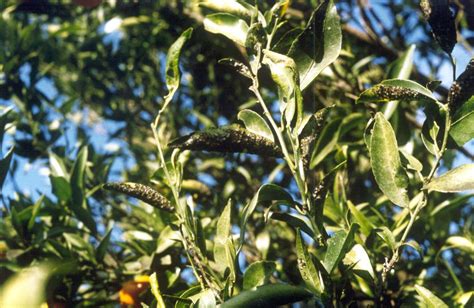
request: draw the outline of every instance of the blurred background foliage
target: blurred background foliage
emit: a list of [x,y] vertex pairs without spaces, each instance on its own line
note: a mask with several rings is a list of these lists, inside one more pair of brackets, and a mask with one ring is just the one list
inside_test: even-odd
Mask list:
[[[127,281],[131,294],[138,291],[133,277],[157,272],[160,289],[168,304],[175,304],[177,296],[195,283],[181,245],[173,240],[169,214],[132,199],[100,189],[103,183],[120,180],[148,184],[166,195],[170,192],[161,181],[150,124],[167,92],[164,80],[165,55],[170,45],[186,28],[194,27],[193,36],[182,51],[180,65],[183,74],[181,88],[164,116],[159,132],[162,140],[170,140],[193,131],[237,122],[236,113],[245,107],[259,110],[249,88],[250,82],[217,60],[230,57],[245,62],[247,51],[225,38],[208,33],[202,27],[203,16],[210,11],[197,5],[199,1],[107,1],[89,8],[86,1],[7,1],[0,2],[0,106],[1,158],[14,145],[13,158],[1,192],[0,253],[1,284],[22,268],[45,262],[74,261],[67,271],[59,271],[49,283],[46,296],[49,304],[96,306],[116,303],[123,299],[119,291]],[[394,61],[415,44],[414,68],[411,78],[424,85],[433,80],[444,81],[435,91],[444,100],[452,78],[448,58],[435,43],[418,7],[418,1],[354,1],[336,2],[343,30],[343,49],[339,58],[303,93],[307,112],[332,106],[325,125],[325,139],[321,145],[327,152],[314,170],[314,179],[318,179],[346,159],[346,167],[338,171],[325,204],[325,221],[330,231],[356,219],[348,203],[354,204],[370,226],[386,226],[396,233],[400,216],[408,213],[392,206],[375,185],[363,136],[366,124],[375,110],[353,103],[363,90],[387,77]],[[385,296],[391,305],[413,305],[416,300],[413,283],[424,285],[452,306],[472,288],[472,223],[473,211],[471,195],[434,194],[410,234],[416,249],[406,248],[394,275],[390,275]],[[201,222],[205,239],[211,248],[217,220],[229,198],[235,201],[232,233],[238,233],[238,211],[254,195],[261,184],[271,181],[295,193],[296,187],[289,172],[281,166],[281,160],[243,154],[222,154],[192,152],[184,170],[183,192],[195,203],[195,214]],[[294,249],[295,231],[282,221],[265,219],[263,206],[252,216],[239,265],[242,271],[255,260],[276,260],[278,265],[272,280],[301,284]],[[426,167],[433,158],[424,148],[419,136],[424,117],[421,106],[414,102],[401,104],[390,118],[400,146],[408,144],[414,154]],[[473,55],[474,32],[473,1],[453,1],[458,29],[458,43],[453,54],[458,60],[458,75]],[[360,278],[352,281],[342,274],[340,284],[346,292],[343,303],[370,303],[374,295]],[[379,271],[390,251],[376,232],[361,237],[374,267]],[[319,1],[294,1],[285,13],[289,26],[304,26]],[[442,163],[442,170],[450,170],[457,160],[473,160],[472,142],[449,151]],[[265,71],[261,77],[264,96],[270,102],[278,98],[269,73]],[[262,11],[271,7],[273,1],[257,1]],[[152,295],[148,291],[142,299],[149,302]]]

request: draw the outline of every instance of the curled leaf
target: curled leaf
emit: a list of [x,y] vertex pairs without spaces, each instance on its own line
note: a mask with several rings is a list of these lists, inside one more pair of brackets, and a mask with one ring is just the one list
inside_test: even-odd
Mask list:
[[248,67],[244,64],[234,59],[230,58],[227,58],[217,61],[221,64],[227,65],[232,67],[236,69],[238,73],[239,73],[245,77],[252,79],[252,75]]
[[179,65],[178,64],[181,50],[185,42],[191,37],[193,29],[189,28],[183,32],[177,40],[173,43],[169,49],[167,54],[166,71],[166,82],[169,92],[168,96],[172,97],[177,88],[179,87],[180,79]]
[[246,22],[234,15],[226,13],[217,13],[206,16],[204,20],[204,28],[209,32],[223,35],[240,45],[245,46],[247,34],[249,28]]
[[152,188],[148,186],[141,184],[129,182],[122,183],[108,183],[104,184],[104,188],[108,190],[119,192],[138,199],[159,209],[167,211],[171,213],[174,209],[169,200]]
[[440,46],[446,53],[451,53],[457,41],[456,36],[456,29],[454,15],[450,9],[448,0],[421,0],[420,5],[421,9],[425,18],[431,26],[433,35]]
[[474,58],[472,58],[466,68],[464,72],[460,74],[456,81],[452,85],[449,91],[448,98],[448,103],[453,111],[458,110],[464,102],[465,102],[474,95]]
[[231,126],[210,129],[193,133],[174,140],[168,146],[172,148],[176,148],[200,151],[205,151],[231,153],[239,153],[244,152],[248,153],[274,157],[281,157],[281,151],[279,147],[269,139],[253,133],[241,127],[235,125]]
[[288,224],[296,229],[300,229],[312,237],[316,236],[312,226],[311,223],[307,217],[299,214],[293,214],[277,212],[273,212],[268,216],[272,219],[286,222]]
[[14,151],[14,147],[12,147],[3,158],[0,159],[0,191],[2,187],[5,179],[7,175],[10,165],[11,160],[13,156]]
[[252,7],[246,3],[242,1],[232,0],[208,0],[199,3],[199,5],[208,8],[217,12],[233,14],[238,16],[245,17],[250,17],[252,12]]
[[362,93],[356,103],[367,102],[388,102],[394,100],[423,100],[436,101],[436,99],[431,91],[417,83],[411,80],[399,79],[388,79]]

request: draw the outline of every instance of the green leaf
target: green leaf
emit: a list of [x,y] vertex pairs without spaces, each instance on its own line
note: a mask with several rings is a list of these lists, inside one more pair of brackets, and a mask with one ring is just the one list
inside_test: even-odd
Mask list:
[[291,226],[296,229],[300,229],[312,237],[314,237],[315,233],[308,218],[305,216],[298,214],[294,213],[294,214],[276,212],[272,212],[269,217],[273,219],[286,222]]
[[50,177],[51,184],[52,186],[52,190],[55,196],[61,201],[66,202],[71,200],[72,194],[71,186],[66,178],[58,176],[55,176],[51,174]]
[[213,10],[219,12],[228,13],[239,16],[244,17],[251,17],[253,9],[251,6],[244,2],[233,0],[224,0],[226,1],[218,0],[205,0],[207,1],[200,2],[199,5]]
[[426,119],[423,124],[421,134],[421,138],[424,145],[427,150],[431,153],[436,156],[440,155],[443,139],[445,128],[446,114],[446,110],[436,105],[430,105],[425,108]]
[[327,249],[323,263],[328,273],[331,274],[345,255],[352,243],[354,239],[354,235],[359,227],[357,224],[352,224],[348,233],[344,229],[337,232],[333,235],[329,239],[327,243]]
[[386,226],[383,226],[379,227],[375,230],[378,236],[380,236],[388,246],[391,250],[392,252],[396,249],[397,243],[394,235],[390,229],[389,230]]
[[102,262],[103,261],[109,245],[112,232],[113,228],[110,228],[107,232],[103,238],[100,242],[96,249],[96,252],[95,257],[98,262]]
[[238,113],[238,119],[243,122],[247,130],[255,134],[263,137],[268,139],[274,143],[274,139],[273,134],[269,126],[265,120],[257,113],[251,110],[245,109]]
[[[52,273],[51,266],[43,265],[25,268],[7,280],[2,286],[0,290],[0,302],[2,307],[41,307],[46,299],[46,288],[47,282]],[[25,288],[27,288],[27,296],[25,296]]]
[[448,307],[444,302],[427,289],[421,286],[416,284],[415,287],[416,292],[420,295],[422,302],[429,308],[441,308]]
[[473,307],[474,305],[474,291],[468,291],[466,292],[462,292],[462,295],[461,295],[457,298],[456,303],[460,305],[460,307]]
[[155,298],[157,302],[157,308],[166,308],[166,306],[162,297],[159,289],[159,285],[156,273],[155,271],[154,273],[150,275],[149,279],[150,283],[151,291]]
[[442,249],[452,248],[456,248],[461,250],[469,254],[469,255],[473,255],[474,253],[474,244],[471,239],[467,238],[468,237],[456,236],[452,236],[447,239],[445,244]]
[[5,134],[5,128],[7,124],[11,122],[11,118],[9,117],[9,113],[13,110],[14,106],[15,105],[12,105],[0,111],[2,112],[0,115],[0,146],[2,146],[3,142],[4,132]]
[[71,180],[72,199],[71,204],[71,209],[74,213],[77,219],[84,223],[84,224],[94,235],[97,231],[95,222],[88,208],[85,196],[84,181],[84,176],[87,160],[88,153],[87,146],[84,146],[79,152],[75,162],[73,166],[72,171],[70,176]]
[[454,115],[449,133],[450,136],[459,147],[461,147],[468,142],[474,138],[474,96],[473,96],[459,108]]
[[258,204],[266,202],[279,201],[285,203],[290,206],[294,206],[295,202],[291,196],[286,190],[279,186],[274,184],[263,184],[259,189],[255,195],[251,200],[245,207],[242,213],[242,217],[240,225],[240,237],[239,252],[241,248],[245,239],[245,230],[247,222],[250,217]]
[[400,57],[389,65],[389,70],[386,76],[390,79],[394,78],[403,79],[408,79],[412,71],[414,54],[416,49],[416,45],[412,44]]
[[199,299],[198,308],[213,308],[217,307],[215,299],[214,292],[212,289],[207,289],[202,292],[201,291],[201,295]]
[[[399,58],[390,64],[389,69],[387,76],[390,79],[394,78],[401,79],[408,79],[412,71],[414,54],[417,45],[412,44]],[[398,106],[398,101],[389,101],[383,108],[384,116],[389,119]]]
[[180,241],[180,235],[179,231],[176,231],[172,229],[170,225],[168,225],[163,229],[162,229],[158,237],[156,247],[157,247],[155,252],[156,254],[160,254],[175,244]]
[[274,307],[293,303],[309,299],[313,297],[313,294],[304,288],[283,284],[270,284],[258,287],[255,289],[245,291],[228,300],[221,305],[221,308],[242,307]]
[[189,288],[182,293],[180,295],[178,300],[175,305],[175,308],[188,308],[191,301],[194,305],[196,302],[195,297],[199,295],[201,290],[201,288],[198,284],[197,286],[193,286]]
[[278,93],[280,101],[280,112],[282,116],[282,121],[289,127],[296,115],[297,128],[302,120],[303,114],[303,105],[302,107],[303,100],[299,86],[299,79],[297,67],[295,61],[291,58],[282,54],[267,50],[264,50],[264,57],[261,63],[268,65],[271,73],[272,78],[278,87]]
[[72,194],[73,202],[77,204],[81,204],[84,198],[84,175],[87,162],[88,151],[87,146],[83,146],[78,153],[75,163],[74,163],[70,177],[71,177],[71,182]]
[[470,200],[470,199],[474,197],[474,193],[470,194],[463,194],[454,198],[449,199],[444,201],[439,204],[431,211],[430,215],[434,217],[434,216],[442,214],[443,215],[447,213],[452,210],[456,209],[459,207],[466,205],[466,202]]
[[409,170],[410,169],[421,172],[423,168],[423,166],[421,162],[415,157],[406,151],[402,149],[400,149],[400,153],[401,153],[408,163],[406,166]]
[[352,248],[346,255],[343,261],[345,265],[351,266],[351,270],[356,274],[369,281],[371,281],[374,279],[375,275],[373,268],[368,255],[364,247],[359,244],[355,244]]
[[382,113],[378,112],[375,117],[375,122],[370,143],[370,151],[372,171],[379,187],[386,196],[395,204],[404,207],[408,206],[409,200],[407,193],[408,178],[404,169],[402,168],[395,134],[390,124],[385,118]]
[[245,44],[249,28],[246,22],[234,15],[226,13],[214,13],[206,16],[203,22],[204,27],[207,31],[212,33],[221,34],[245,48]]
[[389,79],[383,81],[377,85],[364,91],[357,100],[356,103],[379,102],[385,103],[394,100],[409,100],[436,101],[436,99],[431,91],[417,83],[411,80],[399,79]]
[[249,265],[244,274],[243,279],[243,289],[248,290],[268,283],[270,278],[276,269],[276,263],[272,261],[257,261]]
[[253,133],[243,128],[235,125],[217,128],[213,128],[202,131],[198,131],[188,135],[177,138],[167,145],[171,148],[177,148],[198,151],[205,151],[231,153],[250,153],[265,156],[281,157],[282,156],[280,148],[275,143],[268,139],[259,135]]
[[172,98],[175,92],[178,88],[180,83],[179,60],[181,50],[186,41],[191,37],[193,29],[189,28],[183,32],[180,36],[170,47],[167,54],[166,69],[166,82],[169,93],[167,95],[168,101]]
[[[1,160],[0,158],[0,191],[1,191],[5,179],[8,173],[9,167],[10,169],[10,164],[13,156],[14,148],[13,146]],[[1,143],[0,145],[1,147]]]
[[425,186],[425,189],[448,193],[451,192],[459,192],[474,189],[474,164],[466,164],[458,167],[434,179]]
[[228,237],[225,241],[223,245],[223,253],[221,253],[221,258],[217,261],[226,264],[226,270],[222,273],[224,278],[226,278],[229,284],[231,289],[236,281],[237,274],[236,267],[237,254],[232,237]]
[[81,237],[80,235],[72,233],[63,233],[62,235],[65,239],[68,246],[69,250],[72,250],[77,253],[85,259],[91,262],[94,262],[94,257],[92,245]]
[[342,122],[342,118],[340,118],[332,121],[325,125],[317,141],[312,153],[311,159],[310,168],[315,168],[319,163],[323,161],[326,156],[333,151],[338,141]]
[[33,228],[35,223],[35,220],[39,212],[40,206],[42,205],[45,195],[41,195],[38,199],[33,206],[31,216],[29,219],[28,225],[27,227],[30,232]]
[[360,211],[357,208],[352,202],[348,200],[347,205],[351,213],[354,217],[357,223],[360,225],[362,233],[368,237],[374,227],[373,223]]
[[222,274],[224,273],[227,268],[232,269],[234,264],[234,260],[230,265],[227,261],[227,242],[230,236],[231,226],[231,214],[232,204],[231,200],[229,200],[218,220],[217,224],[217,228],[216,235],[214,239],[214,262],[215,260],[217,270]]
[[335,6],[332,0],[330,1],[325,1],[314,11],[310,20],[307,25],[305,30],[299,35],[297,40],[292,45],[288,55],[294,59],[297,65],[299,74],[300,86],[302,91],[319,75],[321,71],[335,61],[339,55],[341,49],[342,41],[341,27],[338,14]]
[[63,160],[53,152],[49,152],[49,164],[51,172],[51,175],[57,177],[62,177],[68,180],[69,176]]
[[20,238],[23,238],[24,236],[23,226],[22,221],[19,216],[19,214],[15,207],[12,207],[11,210],[11,222],[15,230]]
[[321,283],[319,279],[319,273],[310,255],[307,250],[304,246],[302,237],[300,232],[297,229],[296,240],[296,247],[298,268],[303,279],[307,287],[318,296],[322,294],[324,290],[324,287]]

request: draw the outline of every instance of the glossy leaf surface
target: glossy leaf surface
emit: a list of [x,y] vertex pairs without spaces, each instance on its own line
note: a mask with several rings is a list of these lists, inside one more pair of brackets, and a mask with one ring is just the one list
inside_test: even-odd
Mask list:
[[431,190],[443,192],[458,192],[470,190],[474,190],[474,164],[466,164],[458,167],[454,169],[449,171],[438,177],[433,179],[430,183],[427,184],[425,188]]
[[332,235],[327,244],[328,247],[325,256],[323,263],[328,273],[331,274],[345,255],[353,241],[355,232],[359,228],[357,224],[353,224],[348,232],[341,230]]
[[298,66],[300,85],[301,90],[307,88],[314,79],[319,75],[321,71],[337,59],[341,50],[342,40],[341,28],[338,14],[335,6],[332,0],[328,1],[324,1],[314,12],[304,31],[299,35],[297,40],[292,45],[288,54],[294,59]]
[[427,289],[419,285],[415,285],[415,289],[418,294],[419,294],[421,298],[423,303],[429,308],[443,308],[448,307],[444,302]]
[[204,20],[204,26],[206,30],[212,33],[221,34],[225,36],[240,45],[245,46],[246,39],[249,28],[246,22],[239,18],[234,15],[226,13],[214,13],[216,14],[207,15]]
[[274,139],[273,134],[269,126],[265,120],[256,112],[251,110],[246,109],[239,112],[237,117],[244,123],[246,129],[251,132],[255,134],[263,137],[268,139],[274,143]]
[[309,299],[314,295],[304,288],[283,284],[270,284],[258,287],[254,290],[245,291],[230,299],[221,305],[222,308],[239,307],[275,307]]
[[276,269],[276,265],[275,262],[267,261],[258,261],[249,265],[244,274],[243,279],[243,289],[248,290],[268,283],[269,279]]
[[296,239],[296,249],[298,260],[298,268],[303,279],[307,287],[316,294],[319,295],[323,292],[323,286],[321,285],[319,273],[312,259],[310,254],[304,246],[303,239],[298,229]]
[[385,118],[382,113],[377,113],[375,117],[375,122],[370,143],[370,150],[372,171],[379,187],[382,191],[391,201],[397,205],[404,207],[408,206],[409,200],[407,193],[408,179],[405,170],[402,168],[395,134],[390,124]]

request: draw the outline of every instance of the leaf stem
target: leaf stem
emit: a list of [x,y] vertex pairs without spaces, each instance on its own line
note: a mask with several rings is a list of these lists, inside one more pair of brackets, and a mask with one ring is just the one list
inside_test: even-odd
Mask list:
[[277,136],[279,142],[282,149],[282,152],[287,163],[292,171],[292,173],[295,169],[294,161],[292,161],[282,134],[280,130],[272,116],[258,88],[258,81],[256,80],[257,76],[253,76],[253,84],[250,88],[255,95],[259,103],[263,109],[265,115],[267,119],[270,123]]
[[270,50],[271,46],[271,43],[278,27],[279,17],[276,17],[274,26],[271,33],[267,36],[267,40],[266,47],[265,49]]
[[[183,227],[187,229],[189,233],[194,234],[186,224],[186,217],[182,217],[180,210],[181,209],[179,195],[179,189],[176,183],[171,182],[172,178],[167,166],[162,147],[157,131],[158,125],[162,114],[169,104],[174,94],[175,90],[172,90],[164,99],[164,103],[162,107],[159,111],[154,121],[151,125],[161,167],[163,168],[166,178],[170,184],[169,186],[172,192],[177,211],[175,214],[179,221],[179,230],[181,239],[187,258],[189,261],[194,275],[199,282],[202,289],[205,290],[207,284],[217,298],[222,301],[218,292],[213,285],[212,281],[207,277],[203,267],[199,262],[201,261],[196,259],[189,253],[192,251],[197,252],[197,249],[191,241],[190,242]],[[200,275],[197,269],[198,267],[201,273]]]

